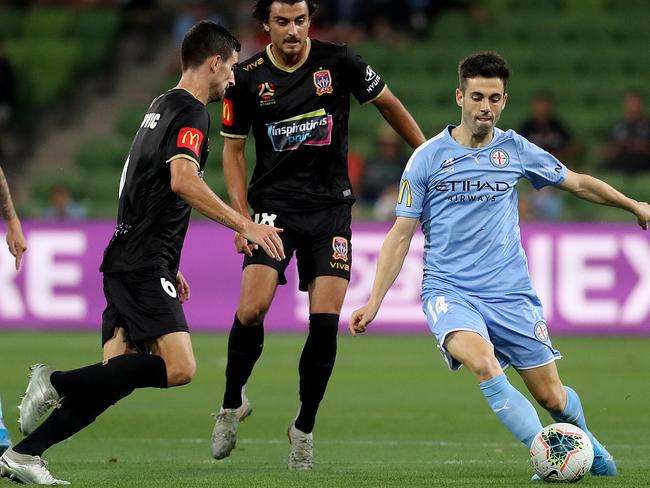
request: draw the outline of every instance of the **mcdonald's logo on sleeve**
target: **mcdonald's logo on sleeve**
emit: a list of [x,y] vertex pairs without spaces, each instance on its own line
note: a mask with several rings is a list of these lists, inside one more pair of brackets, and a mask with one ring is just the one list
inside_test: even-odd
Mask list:
[[412,203],[412,198],[411,187],[408,179],[402,179],[401,181],[399,194],[398,199],[398,204],[402,204],[406,196],[406,201],[405,203],[407,207],[411,207]]
[[204,134],[198,129],[189,127],[185,127],[180,129],[177,140],[177,147],[182,148],[186,148],[191,150],[195,153],[197,157],[200,157],[200,151],[204,136]]
[[228,99],[224,99],[223,103],[222,122],[223,126],[233,126],[233,106],[232,101]]

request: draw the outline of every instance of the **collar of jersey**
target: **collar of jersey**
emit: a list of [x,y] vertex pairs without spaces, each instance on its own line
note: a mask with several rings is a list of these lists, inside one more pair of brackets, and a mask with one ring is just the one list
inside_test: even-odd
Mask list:
[[500,141],[501,137],[505,132],[495,126],[493,130],[493,135],[492,139],[488,145],[477,148],[474,148],[460,144],[459,142],[455,140],[450,131],[457,126],[451,124],[446,127],[444,131],[447,139],[452,144],[458,147],[465,149],[469,151],[478,151],[483,150],[492,146],[496,143]]
[[291,73],[299,69],[305,63],[309,56],[311,48],[311,39],[307,38],[305,55],[301,61],[297,64],[291,67],[288,67],[280,63],[274,56],[271,49],[271,44],[267,45],[266,50],[267,55],[274,66],[283,71]]

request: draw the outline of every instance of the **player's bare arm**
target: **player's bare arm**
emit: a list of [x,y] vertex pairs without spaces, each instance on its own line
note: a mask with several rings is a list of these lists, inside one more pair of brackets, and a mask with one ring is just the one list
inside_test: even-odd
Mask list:
[[[248,210],[247,189],[247,169],[245,157],[245,149],[246,139],[224,137],[223,162],[223,166],[224,176],[231,206],[243,216],[250,219]],[[250,243],[240,233],[236,233],[235,238],[235,245],[237,252],[252,256],[252,252],[258,245]]]
[[228,227],[240,233],[247,239],[260,245],[265,252],[274,259],[281,260],[285,257],[282,242],[279,236],[281,229],[254,223],[237,212],[223,202],[198,175],[196,164],[187,158],[177,158],[171,162],[171,187],[173,191],[195,209],[207,217]]
[[401,271],[405,258],[409,250],[411,241],[417,227],[418,219],[412,218],[398,217],[387,235],[380,252],[373,286],[369,301],[361,308],[353,312],[349,325],[349,329],[352,334],[364,333],[370,322],[374,319],[387,292]]
[[382,93],[372,102],[380,112],[384,118],[403,139],[414,149],[418,147],[426,141],[425,137],[417,123],[398,98],[386,87]]
[[7,231],[6,240],[9,251],[15,258],[15,269],[19,269],[22,256],[27,248],[20,221],[15,211],[6,178],[0,166],[0,212],[7,225]]
[[558,187],[571,193],[580,198],[591,202],[620,208],[628,211],[636,216],[639,224],[646,231],[650,220],[650,206],[645,202],[639,202],[628,197],[603,181],[589,175],[582,174],[573,172],[569,170],[566,179]]

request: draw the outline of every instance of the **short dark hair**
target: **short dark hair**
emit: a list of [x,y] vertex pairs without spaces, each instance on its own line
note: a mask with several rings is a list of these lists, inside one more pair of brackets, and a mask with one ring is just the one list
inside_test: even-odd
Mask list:
[[218,55],[225,59],[230,58],[234,52],[240,52],[241,46],[236,37],[226,28],[212,21],[201,21],[191,27],[184,37],[181,48],[181,61],[183,71],[200,66],[205,60],[211,56]]
[[495,52],[480,52],[467,57],[460,61],[458,70],[459,80],[459,88],[464,93],[466,86],[466,80],[469,78],[481,77],[488,78],[498,78],[502,80],[505,92],[510,73],[507,62],[502,56]]
[[271,4],[275,1],[291,5],[305,1],[307,4],[310,17],[314,14],[318,8],[317,2],[310,0],[257,0],[254,8],[253,15],[256,20],[261,23],[269,20]]

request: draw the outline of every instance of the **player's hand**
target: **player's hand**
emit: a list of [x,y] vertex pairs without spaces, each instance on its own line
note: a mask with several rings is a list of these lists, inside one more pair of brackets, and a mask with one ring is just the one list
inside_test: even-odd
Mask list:
[[15,218],[8,221],[7,224],[8,229],[7,231],[6,240],[9,251],[15,258],[15,269],[19,270],[23,253],[27,250],[27,245],[22,230],[20,222],[17,218]]
[[241,233],[242,237],[255,244],[259,245],[266,253],[270,257],[279,261],[285,259],[285,255],[282,241],[279,236],[283,229],[272,227],[268,225],[249,222]]
[[638,223],[644,230],[648,230],[648,225],[650,221],[650,205],[646,202],[637,202],[637,210],[635,213],[638,219]]
[[176,287],[180,303],[182,304],[190,299],[190,288],[189,284],[183,275],[179,270],[176,276]]
[[238,253],[242,253],[248,256],[252,256],[252,252],[257,249],[258,249],[258,245],[254,243],[250,242],[239,233],[236,233],[234,240],[235,246]]
[[361,334],[365,332],[367,327],[375,317],[378,311],[378,306],[374,306],[369,303],[354,311],[351,316],[349,324],[349,329],[352,335]]

